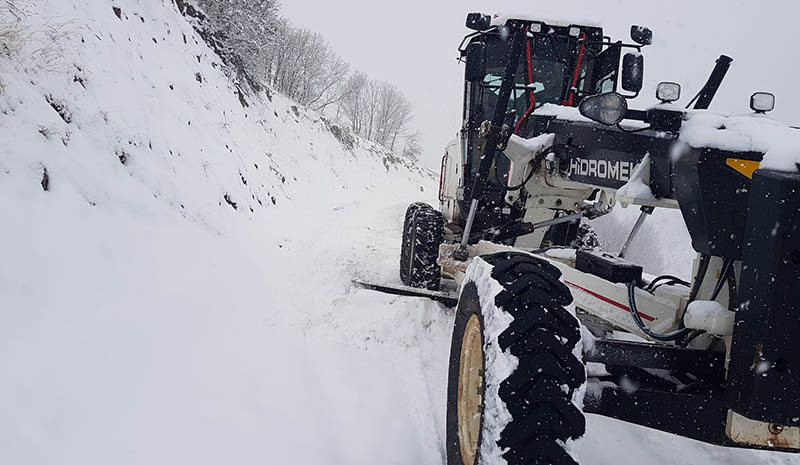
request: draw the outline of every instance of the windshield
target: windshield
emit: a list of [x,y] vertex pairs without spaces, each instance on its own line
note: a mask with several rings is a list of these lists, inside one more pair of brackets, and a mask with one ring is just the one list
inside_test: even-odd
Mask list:
[[[508,110],[515,112],[508,117],[511,121],[522,116],[534,101],[536,109],[545,103],[562,103],[566,92],[567,62],[569,58],[567,37],[537,37],[528,40],[517,70],[514,89],[510,98]],[[486,46],[486,76],[481,84],[482,92],[481,103],[484,119],[491,119],[496,105],[506,65],[510,42],[499,37],[488,39]],[[529,51],[531,60],[528,62]]]

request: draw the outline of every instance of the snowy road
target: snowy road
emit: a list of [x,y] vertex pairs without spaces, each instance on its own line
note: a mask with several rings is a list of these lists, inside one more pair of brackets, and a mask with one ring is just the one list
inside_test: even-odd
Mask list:
[[[4,320],[0,330],[0,367],[8,377],[0,387],[0,407],[6,419],[0,423],[0,455],[5,463],[208,463],[274,463],[406,464],[444,464],[443,443],[447,357],[452,313],[436,303],[352,289],[348,281],[355,276],[394,281],[401,220],[405,204],[394,191],[349,197],[349,202],[318,202],[318,215],[294,236],[278,227],[259,240],[243,228],[237,244],[261,244],[261,248],[243,249],[188,229],[146,227],[120,218],[116,236],[89,217],[86,223],[43,231],[39,243],[70,242],[71,248],[50,252],[48,269],[18,270],[14,280],[23,282],[27,272],[48,288],[47,294],[23,287],[6,290],[38,311],[35,319]],[[799,463],[794,456],[727,450],[590,415],[587,435],[578,447],[582,464],[710,464]],[[135,231],[150,240],[151,249],[133,250],[113,246],[124,231]],[[284,208],[274,220],[295,230],[299,219],[293,208]],[[81,263],[81,275],[67,272],[80,256],[97,257],[98,263]],[[21,245],[12,255],[36,253]]]

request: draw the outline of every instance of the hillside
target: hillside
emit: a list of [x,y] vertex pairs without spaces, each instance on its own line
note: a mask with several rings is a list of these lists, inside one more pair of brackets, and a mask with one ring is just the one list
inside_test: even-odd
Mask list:
[[[415,442],[430,408],[417,405],[418,395],[402,398],[403,390],[427,391],[427,380],[419,374],[424,337],[415,330],[447,318],[434,303],[416,309],[384,307],[395,300],[366,293],[348,301],[351,277],[377,274],[392,278],[400,227],[395,222],[409,198],[434,195],[434,177],[273,93],[245,91],[242,97],[216,57],[170,1],[126,2],[58,0],[30,9],[22,27],[31,32],[59,22],[58,42],[48,44],[60,56],[55,63],[4,61],[0,78],[0,209],[3,213],[0,330],[0,412],[0,463],[263,463],[265,456],[295,463],[310,463],[338,453],[340,462],[358,463],[353,446],[343,447],[333,438],[309,448],[311,437],[360,434],[367,442],[391,405],[409,412],[392,427]],[[387,359],[398,372],[376,376],[374,367]],[[394,321],[382,321],[388,311],[409,326],[398,332]],[[22,43],[21,57],[41,43]],[[434,437],[424,454],[436,453]]]

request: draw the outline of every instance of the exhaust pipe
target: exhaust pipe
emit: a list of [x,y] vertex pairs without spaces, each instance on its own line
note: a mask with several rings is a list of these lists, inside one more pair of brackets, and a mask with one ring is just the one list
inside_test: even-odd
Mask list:
[[[695,98],[696,102],[693,108],[701,110],[708,109],[728,71],[733,60],[732,58],[725,55],[721,55],[716,61],[716,64],[708,80]],[[692,102],[689,103],[690,107]]]

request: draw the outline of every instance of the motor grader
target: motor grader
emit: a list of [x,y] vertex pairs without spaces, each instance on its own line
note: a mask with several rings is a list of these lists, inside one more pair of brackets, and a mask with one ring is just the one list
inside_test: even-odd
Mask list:
[[[733,59],[721,55],[706,83],[685,108],[676,104],[681,90],[678,83],[663,82],[657,87],[657,103],[644,110],[630,109],[627,102],[641,93],[644,76],[643,48],[652,44],[652,30],[633,25],[629,43],[610,39],[600,26],[532,17],[491,16],[472,12],[465,23],[472,31],[458,48],[465,67],[463,119],[458,139],[448,145],[442,163],[438,210],[424,203],[412,203],[405,216],[400,265],[401,293],[433,297],[456,306],[449,370],[446,446],[448,463],[575,464],[570,452],[585,431],[585,413],[602,415],[717,445],[796,452],[800,447],[800,199],[800,169],[777,170],[762,166],[767,151],[736,143],[724,122],[710,128],[708,137],[697,137],[696,123],[703,119]],[[697,255],[690,279],[645,274],[642,267],[623,258],[645,219],[657,208],[680,209]],[[638,206],[642,212],[621,251],[601,251],[586,221],[606,214],[619,204]],[[773,94],[757,93],[751,96],[752,120],[763,122],[775,101]],[[440,290],[441,283],[455,283],[457,299]]]

